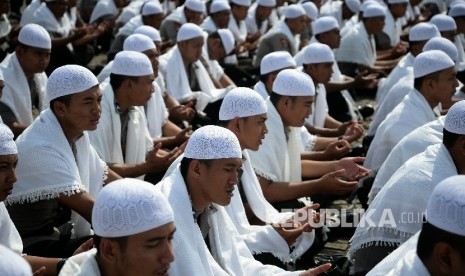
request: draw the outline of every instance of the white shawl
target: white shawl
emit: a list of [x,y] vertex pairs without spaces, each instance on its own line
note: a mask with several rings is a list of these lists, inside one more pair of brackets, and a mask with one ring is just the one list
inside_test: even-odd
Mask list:
[[335,57],[338,62],[347,62],[364,65],[364,66],[371,67],[375,65],[376,59],[376,48],[373,36],[368,34],[364,25],[363,22],[360,22],[356,25],[346,34],[342,38],[340,46],[335,53]]
[[128,36],[134,33],[135,29],[139,27],[140,26],[144,25],[142,18],[142,15],[137,15],[129,20],[124,26],[119,29],[117,35],[115,36],[122,35]]
[[129,3],[129,5],[123,8],[122,11],[116,20],[117,24],[125,24],[134,17],[140,14],[141,12],[142,5],[143,5],[145,1],[138,0],[134,0]]
[[7,210],[3,202],[0,202],[0,244],[5,246],[18,254],[22,254],[23,248],[23,244],[20,236],[14,224],[11,219]]
[[154,80],[153,84],[155,88],[155,91],[152,96],[147,103],[147,107],[145,110],[145,114],[147,118],[148,128],[150,134],[153,139],[160,138],[162,135],[162,129],[168,119],[168,112],[165,103],[163,99],[163,92],[157,83]]
[[[236,42],[236,44],[240,44],[246,41],[247,35],[247,28],[244,20],[237,22],[234,18],[232,14],[229,19],[228,28],[232,33]],[[236,56],[237,55],[230,55],[226,57],[225,58],[224,62],[227,64],[238,64],[237,56],[244,57],[248,57],[249,53],[250,52],[246,51]]]
[[457,65],[457,69],[458,71],[462,71],[465,70],[465,55],[464,48],[462,43],[461,36],[457,35],[454,38],[454,43],[457,49],[458,53]]
[[40,0],[32,0],[30,4],[25,8],[21,15],[20,24],[20,26],[25,26],[26,24],[33,23],[34,21],[34,14],[35,12],[41,5],[42,4]]
[[264,100],[268,99],[269,97],[267,90],[264,83],[261,81],[260,81],[256,83],[253,89],[255,91],[261,95]]
[[378,88],[376,96],[376,101],[378,104],[382,103],[385,98],[392,87],[398,82],[400,78],[405,77],[408,72],[408,68],[413,68],[413,62],[415,57],[410,53],[409,53],[401,59],[397,65],[391,72],[387,77],[383,83],[383,85]]
[[101,275],[99,267],[95,257],[96,257],[97,249],[94,248],[90,250],[73,256],[67,259],[58,276],[99,276]]
[[202,23],[200,26],[203,30],[209,33],[211,33],[217,30],[218,29],[215,23],[211,17],[212,16],[208,16]]
[[338,25],[342,27],[344,25],[342,13],[342,6],[343,2],[341,1],[328,1],[322,5],[320,9],[320,17],[323,16],[330,16],[334,18],[338,21]]
[[[33,121],[31,97],[29,86],[25,75],[15,53],[4,59],[0,65],[0,69],[5,80],[5,85],[3,89],[3,95],[0,99],[0,101],[9,107],[14,114],[18,122],[23,125],[30,125]],[[34,74],[34,80],[37,87],[39,99],[39,109],[41,111],[48,107],[48,103],[45,100],[45,92],[47,80],[46,73],[40,73]]]
[[257,26],[255,12],[256,14],[257,3],[255,2],[249,7],[247,16],[245,20],[245,22],[248,34],[252,34],[252,35],[258,32],[259,32],[263,35],[267,32],[268,24],[268,20],[266,19],[262,22],[260,26]]
[[358,14],[354,14],[351,18],[344,23],[344,25],[340,25],[340,34],[341,38],[345,36],[348,33],[359,23]]
[[100,84],[104,84],[102,83],[110,76],[112,67],[113,60],[109,62],[108,63],[100,72],[97,77],[98,80]]
[[[13,194],[7,198],[6,202],[10,204],[52,199],[65,195],[69,196],[84,191],[88,192],[95,197],[102,187],[107,168],[105,163],[99,157],[94,149],[90,144],[87,131],[75,142],[76,152],[76,158],[69,144],[57,119],[51,110],[47,109],[17,138],[19,164],[16,169],[18,180],[13,189]],[[74,237],[82,237],[91,234],[90,226],[84,218],[73,212],[72,217],[74,223]]]
[[457,170],[450,154],[443,144],[436,144],[430,146],[423,152],[409,159],[391,178],[382,189],[370,205],[367,211],[360,221],[362,222],[365,218],[366,214],[370,214],[370,218],[374,225],[369,225],[369,223],[359,224],[354,235],[350,241],[349,255],[352,256],[358,249],[373,245],[381,245],[398,246],[403,243],[421,229],[422,225],[422,219],[425,212],[428,201],[434,187],[443,180],[451,176],[457,175]]
[[178,7],[163,20],[170,21],[174,21],[180,23],[181,25],[187,22],[187,20],[184,13],[184,5]]
[[34,16],[33,23],[40,25],[45,28],[49,32],[58,33],[62,37],[68,37],[71,30],[69,24],[67,24],[67,19],[69,23],[69,21],[66,14],[58,21],[56,18],[47,6],[48,5],[42,5],[35,11]]
[[389,37],[390,41],[390,46],[393,47],[397,45],[400,41],[400,36],[402,32],[402,28],[401,19],[395,19],[389,10],[390,9],[387,9],[385,19],[385,23],[383,29],[383,33],[384,33]]
[[114,0],[99,0],[95,6],[93,10],[90,18],[89,23],[92,23],[104,16],[111,16],[115,17],[118,15],[119,11],[114,2]]
[[309,117],[307,117],[306,122],[307,125],[312,125],[316,127],[323,128],[325,125],[325,120],[328,114],[329,110],[327,101],[326,96],[326,90],[323,84],[320,83],[316,85],[316,99],[312,104],[312,108],[313,112],[311,113]]

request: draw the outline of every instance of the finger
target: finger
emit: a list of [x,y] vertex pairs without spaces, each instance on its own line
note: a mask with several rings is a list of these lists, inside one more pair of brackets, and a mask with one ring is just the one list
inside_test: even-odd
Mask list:
[[363,163],[365,161],[365,157],[352,157],[351,160],[355,163]]
[[152,150],[153,153],[157,153],[161,148],[162,147],[162,143],[161,142],[157,142],[159,143],[155,144],[153,149]]
[[322,265],[321,265],[315,268],[313,268],[309,270],[312,274],[313,275],[318,275],[327,271],[332,267],[331,263],[327,263]]
[[189,107],[189,108],[194,106],[194,102],[192,101],[190,101],[186,103],[185,106],[185,107]]
[[33,276],[35,276],[44,275],[45,273],[46,268],[47,267],[43,266],[37,270],[33,273]]
[[94,242],[93,238],[88,239],[85,243],[84,243],[80,246],[86,251],[92,248],[94,243]]

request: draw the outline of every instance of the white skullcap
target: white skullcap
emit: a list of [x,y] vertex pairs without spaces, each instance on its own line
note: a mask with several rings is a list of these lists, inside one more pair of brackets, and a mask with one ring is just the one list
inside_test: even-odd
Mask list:
[[444,128],[449,132],[462,135],[465,135],[465,101],[462,100],[454,104],[448,111],[445,118]]
[[151,40],[148,36],[141,34],[132,34],[125,39],[123,46],[123,50],[128,51],[132,51],[143,52],[152,49],[156,49],[156,47],[152,39]]
[[18,254],[0,243],[0,275],[5,276],[32,276],[32,270],[30,266],[26,260]]
[[386,9],[382,6],[378,4],[373,4],[375,5],[368,5],[365,9],[363,13],[363,18],[381,17],[385,17],[386,11]]
[[307,16],[312,20],[314,20],[318,18],[318,9],[314,3],[310,1],[309,1],[302,4],[301,5],[303,9],[304,9]]
[[161,38],[159,31],[153,27],[147,25],[143,25],[138,27],[134,30],[134,34],[142,34],[148,36],[152,41],[156,42],[160,42],[162,41]]
[[333,51],[331,49],[328,45],[320,43],[313,43],[305,47],[305,48],[303,56],[303,61],[302,59],[303,64],[309,64],[324,63],[335,62]]
[[453,18],[447,15],[441,14],[437,14],[431,18],[429,22],[433,24],[437,27],[440,32],[449,31],[455,31],[457,28],[455,21]]
[[374,4],[375,5],[379,5],[379,3],[374,0],[367,0],[363,1],[360,7],[360,11],[362,11],[363,12],[366,8],[367,7],[370,5]]
[[323,16],[311,23],[312,27],[313,35],[315,35],[329,31],[335,29],[339,29],[339,25],[336,19],[332,16]]
[[436,26],[432,24],[422,22],[417,24],[410,29],[409,36],[409,41],[423,41],[428,40],[434,37],[440,37],[440,33]]
[[345,3],[351,12],[356,13],[360,12],[361,4],[359,0],[346,0]]
[[184,6],[193,11],[203,13],[205,12],[205,4],[203,1],[199,0],[186,0],[186,3],[185,1]]
[[436,185],[429,200],[426,211],[426,218],[429,223],[438,228],[447,232],[462,236],[465,236],[465,218],[464,214],[465,206],[465,175],[456,175],[445,179]]
[[296,69],[285,69],[279,72],[273,84],[272,91],[277,94],[287,96],[315,96],[315,86],[310,76]]
[[291,56],[289,52],[285,51],[277,51],[266,55],[261,61],[260,70],[260,74],[263,75],[283,69],[292,67],[296,67],[296,63],[292,56]]
[[424,52],[420,53],[419,55],[415,57],[413,66],[414,70],[414,78],[417,78],[455,66],[455,64],[449,56],[443,52],[439,50],[431,50]]
[[458,52],[457,48],[454,43],[447,39],[442,37],[435,37],[431,39],[424,45],[423,49],[423,53],[424,52],[432,50],[440,50],[447,54],[454,62],[458,60]]
[[450,9],[449,12],[449,16],[454,17],[458,17],[465,16],[465,3],[461,1],[461,2],[453,4]]
[[231,0],[231,3],[233,3],[237,5],[244,6],[248,7],[251,6],[251,0]]
[[141,11],[142,16],[146,16],[150,15],[159,14],[163,13],[163,9],[160,4],[152,0],[153,1],[148,1],[143,4],[142,9],[142,13]]
[[292,19],[300,17],[306,14],[305,11],[300,4],[292,4],[288,6],[285,12],[284,18],[287,19]]
[[242,151],[238,140],[235,134],[226,128],[212,125],[208,125],[200,128],[193,132],[187,143],[184,153],[184,157],[199,160],[225,159],[228,158],[242,158]]
[[233,51],[235,45],[235,41],[234,37],[232,33],[229,29],[220,29],[219,28],[218,33],[220,37],[224,48],[227,56],[228,55]]
[[104,187],[97,196],[92,211],[92,221],[93,229],[96,235],[107,238],[124,237],[133,235],[148,231],[174,221],[174,216],[173,211],[166,197],[150,183],[141,180],[129,178],[114,181]]
[[210,13],[214,13],[222,11],[230,11],[231,9],[230,5],[229,4],[226,0],[214,0],[211,4],[210,9]]
[[407,3],[410,1],[408,0],[388,0],[388,4],[400,4]]
[[17,154],[17,148],[16,144],[14,140],[14,136],[10,128],[4,124],[0,122],[0,155],[6,155]]
[[243,87],[237,87],[228,92],[224,98],[219,111],[219,119],[224,121],[231,120],[235,118],[240,118],[253,116],[267,113],[267,109],[265,101],[260,94],[253,90],[249,88]]
[[54,70],[49,77],[47,83],[47,98],[49,102],[57,98],[68,95],[79,93],[87,90],[99,84],[99,83],[96,77],[91,71],[84,67],[77,65],[64,65]]
[[111,73],[119,75],[128,76],[145,76],[153,74],[153,68],[150,59],[146,55],[139,52],[131,51],[122,51],[117,53],[112,64],[111,69]]
[[270,7],[275,7],[276,5],[276,0],[258,0],[257,3],[259,6]]
[[18,37],[18,41],[23,44],[28,46],[35,47],[43,49],[51,49],[51,39],[49,34],[42,26],[35,24],[28,24],[21,28]]
[[202,29],[197,25],[193,23],[184,23],[178,31],[177,36],[177,42],[188,40],[199,37],[204,37],[204,33]]

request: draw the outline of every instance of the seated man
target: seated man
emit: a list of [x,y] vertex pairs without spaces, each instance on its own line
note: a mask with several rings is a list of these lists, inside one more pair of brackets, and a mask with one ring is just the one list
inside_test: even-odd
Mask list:
[[161,36],[164,41],[170,41],[173,43],[177,43],[177,35],[180,28],[183,24],[188,23],[192,23],[200,25],[203,20],[203,15],[205,12],[205,3],[200,0],[188,0],[184,2],[184,5],[180,6],[163,20],[161,24],[160,31]]
[[210,11],[210,15],[205,19],[201,25],[201,28],[208,33],[211,33],[219,29],[223,29],[228,28],[229,18],[230,20],[231,8],[227,1],[212,1],[209,11]]

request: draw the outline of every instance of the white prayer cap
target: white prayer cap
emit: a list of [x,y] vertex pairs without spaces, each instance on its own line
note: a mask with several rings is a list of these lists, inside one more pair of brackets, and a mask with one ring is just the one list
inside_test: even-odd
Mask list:
[[200,128],[193,132],[187,143],[184,153],[184,157],[199,160],[225,159],[228,158],[242,158],[242,151],[238,140],[235,134],[226,128],[212,125],[208,125]]
[[260,70],[260,74],[263,75],[283,69],[297,66],[295,61],[288,51],[277,51],[266,55],[261,61]]
[[253,90],[249,88],[243,87],[237,87],[228,92],[224,98],[219,111],[219,119],[224,121],[231,120],[235,118],[240,118],[253,116],[267,113],[267,109],[265,101],[260,94]]
[[436,26],[432,24],[422,22],[417,24],[410,29],[409,36],[409,41],[423,41],[428,40],[434,37],[440,37],[440,33]]
[[448,131],[452,133],[463,135],[465,135],[465,100],[464,102],[463,100],[456,103],[449,109],[445,118],[444,128]]
[[42,26],[35,24],[28,24],[21,28],[18,37],[18,41],[23,44],[28,46],[35,47],[43,49],[51,49],[51,39],[49,34]]
[[303,61],[302,59],[303,64],[309,64],[324,63],[335,62],[335,60],[333,52],[329,46],[325,44],[319,43],[313,43],[304,48],[305,49],[303,55]]
[[385,17],[386,11],[386,9],[382,6],[378,4],[374,4],[372,5],[368,5],[365,9],[363,13],[363,18],[381,17]]
[[197,25],[193,23],[184,23],[178,31],[177,38],[177,42],[188,40],[199,37],[204,37],[204,33],[202,29]]
[[429,223],[438,228],[447,232],[462,236],[465,236],[465,217],[463,213],[465,209],[465,175],[456,175],[445,179],[436,185],[429,200],[426,211],[426,218]]
[[309,1],[302,4],[301,5],[302,7],[305,11],[307,16],[312,20],[314,20],[318,18],[318,9],[314,3],[310,1]]
[[145,25],[143,25],[138,27],[134,30],[134,34],[142,34],[148,36],[152,41],[157,42],[162,42],[160,34],[158,30],[151,26]]
[[315,86],[310,76],[296,69],[284,69],[283,71],[279,72],[273,84],[272,91],[277,94],[287,96],[315,96]]
[[111,69],[111,73],[119,75],[128,76],[145,76],[153,74],[153,68],[150,59],[146,55],[139,52],[133,51],[125,51],[127,50],[117,53],[113,61]]
[[375,5],[379,5],[379,3],[374,0],[367,0],[363,1],[360,7],[360,11],[362,11],[363,12],[366,8],[367,7],[370,5],[374,4]]
[[312,22],[312,27],[313,35],[315,35],[329,31],[335,29],[339,29],[339,25],[336,19],[332,16],[323,16]]
[[251,0],[231,0],[231,3],[233,3],[237,5],[244,6],[248,7],[251,6]]
[[156,47],[152,39],[151,40],[148,36],[141,34],[132,34],[125,39],[123,46],[123,50],[128,51],[132,51],[143,52],[147,50],[154,49],[156,49]]
[[414,69],[414,78],[422,77],[432,73],[440,71],[455,66],[455,64],[449,56],[442,51],[438,50],[431,50],[429,51],[423,52],[416,56],[414,60],[413,71]]
[[437,14],[431,18],[429,22],[433,24],[437,27],[440,32],[449,31],[455,31],[457,28],[455,21],[453,18],[447,15],[441,14]]
[[449,11],[449,16],[454,17],[460,17],[465,16],[465,3],[461,1],[460,2],[453,4],[452,5]]
[[14,136],[10,128],[4,124],[0,122],[0,155],[6,155],[17,154],[17,147],[14,140]]
[[454,43],[447,39],[442,37],[435,37],[431,39],[424,45],[423,49],[423,53],[424,52],[432,50],[440,50],[447,54],[454,62],[458,60],[458,52],[457,48]]
[[227,56],[228,55],[229,55],[234,48],[235,44],[235,40],[233,35],[232,32],[228,29],[220,29],[219,28],[218,33],[220,37],[224,48]]
[[230,5],[229,4],[226,0],[214,0],[211,4],[210,9],[210,13],[214,13],[222,11],[230,11],[231,9]]
[[352,11],[354,13],[358,13],[360,11],[361,5],[360,1],[358,0],[346,0],[345,2],[350,11]]
[[400,4],[407,3],[410,1],[408,0],[388,0],[388,4]]
[[276,0],[258,0],[257,3],[260,6],[271,7],[275,7],[276,5]]
[[150,15],[159,14],[163,13],[163,9],[159,3],[155,1],[151,0],[153,1],[147,1],[143,4],[142,9],[142,13],[141,11],[142,16],[146,16]]
[[18,254],[0,243],[0,275],[5,276],[32,276],[32,270],[30,266],[26,260]]
[[103,188],[97,196],[92,211],[92,223],[95,234],[101,237],[109,238],[130,236],[154,229],[174,221],[174,216],[173,211],[166,197],[150,183],[141,180],[129,178],[114,181]]
[[193,11],[198,12],[204,13],[205,11],[205,4],[203,1],[199,0],[186,0],[186,3],[185,1],[184,6]]
[[82,66],[76,65],[64,65],[54,70],[49,77],[47,83],[47,98],[49,102],[57,98],[68,95],[79,93],[87,90],[99,84],[99,83],[96,77],[91,71],[86,68]]
[[305,11],[300,4],[292,4],[288,6],[285,12],[284,18],[287,19],[292,19],[300,17],[306,14]]

